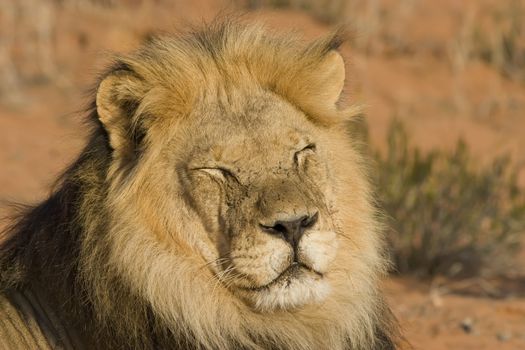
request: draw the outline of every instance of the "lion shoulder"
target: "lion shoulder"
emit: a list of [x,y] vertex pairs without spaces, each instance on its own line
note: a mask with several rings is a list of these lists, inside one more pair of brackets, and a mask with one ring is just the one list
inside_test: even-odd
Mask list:
[[28,289],[21,290],[11,290],[0,293],[0,348],[13,350],[32,349],[50,350],[53,349],[83,349],[75,334],[65,326],[45,300],[38,293],[34,293]]

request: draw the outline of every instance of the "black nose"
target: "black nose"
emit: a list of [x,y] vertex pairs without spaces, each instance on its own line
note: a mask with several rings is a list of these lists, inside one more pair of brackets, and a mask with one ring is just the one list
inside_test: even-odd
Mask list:
[[279,220],[268,226],[260,224],[264,231],[277,236],[285,240],[296,250],[299,242],[302,236],[307,229],[315,225],[317,221],[318,217],[318,213],[311,215],[305,215],[295,218],[288,220]]

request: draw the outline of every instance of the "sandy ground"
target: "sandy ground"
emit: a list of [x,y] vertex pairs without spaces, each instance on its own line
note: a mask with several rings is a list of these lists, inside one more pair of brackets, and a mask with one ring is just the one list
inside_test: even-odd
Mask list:
[[[0,104],[0,215],[7,213],[7,202],[35,203],[47,194],[56,176],[76,155],[85,141],[81,109],[89,100],[85,93],[94,81],[95,74],[108,62],[108,51],[126,52],[136,46],[153,31],[178,29],[190,20],[211,18],[224,9],[224,3],[200,0],[191,2],[160,2],[150,5],[132,5],[125,11],[95,8],[81,10],[70,8],[58,11],[55,38],[56,60],[60,78],[50,82],[26,81],[23,104]],[[390,53],[370,54],[344,46],[343,52],[348,61],[348,87],[345,98],[349,101],[365,104],[373,145],[379,148],[384,148],[384,137],[391,117],[398,117],[406,122],[414,143],[427,150],[435,147],[449,149],[454,147],[459,136],[465,139],[480,162],[486,162],[496,155],[511,152],[515,165],[525,164],[525,154],[519,151],[525,148],[525,86],[501,75],[491,67],[479,62],[473,62],[456,69],[441,56],[422,52],[408,57]],[[465,281],[461,284],[444,281],[423,282],[408,278],[390,278],[385,284],[389,300],[402,325],[407,340],[417,349],[525,349],[525,279],[518,274],[515,279],[500,281]],[[446,38],[448,13],[462,13],[455,1],[443,1],[444,11],[425,10],[418,22],[406,22],[405,26],[414,25],[423,30],[404,29],[414,47],[423,47],[434,39]],[[271,27],[283,32],[296,30],[308,38],[327,33],[330,27],[301,12],[264,10],[247,14],[247,18],[263,19]],[[516,270],[524,266],[525,257],[517,262]],[[520,171],[520,182],[525,185],[525,175]],[[29,60],[20,53],[20,61]],[[436,19],[435,12],[443,16]]]

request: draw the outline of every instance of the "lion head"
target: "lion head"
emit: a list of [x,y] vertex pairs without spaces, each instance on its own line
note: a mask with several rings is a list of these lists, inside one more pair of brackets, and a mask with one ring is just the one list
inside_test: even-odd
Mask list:
[[338,103],[345,79],[344,62],[337,49],[342,41],[339,32],[309,44],[264,30],[261,26],[225,22],[183,36],[163,36],[153,39],[135,53],[120,57],[97,85],[93,116],[96,133],[84,154],[84,160],[73,166],[70,176],[82,184],[76,221],[81,223],[78,278],[96,317],[116,337],[135,339],[135,344],[150,344],[144,339],[154,331],[156,344],[191,344],[197,348],[379,349],[392,346],[388,308],[384,304],[377,284],[386,267],[375,209],[361,155],[353,148],[345,123],[356,115],[356,108],[341,108]]

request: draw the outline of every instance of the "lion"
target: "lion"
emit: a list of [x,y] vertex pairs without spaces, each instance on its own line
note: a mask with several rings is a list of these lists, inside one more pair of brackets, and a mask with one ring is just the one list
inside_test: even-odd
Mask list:
[[398,343],[396,322],[381,293],[380,282],[388,268],[378,211],[367,175],[366,161],[347,134],[347,123],[355,117],[357,108],[339,103],[345,80],[345,64],[338,50],[345,37],[340,30],[308,44],[293,36],[274,33],[260,24],[225,19],[185,33],[155,36],[132,54],[118,56],[97,84],[88,116],[92,136],[76,161],[64,172],[48,199],[26,210],[5,233],[0,249],[1,312],[0,342],[5,348],[131,349],[395,349]]

